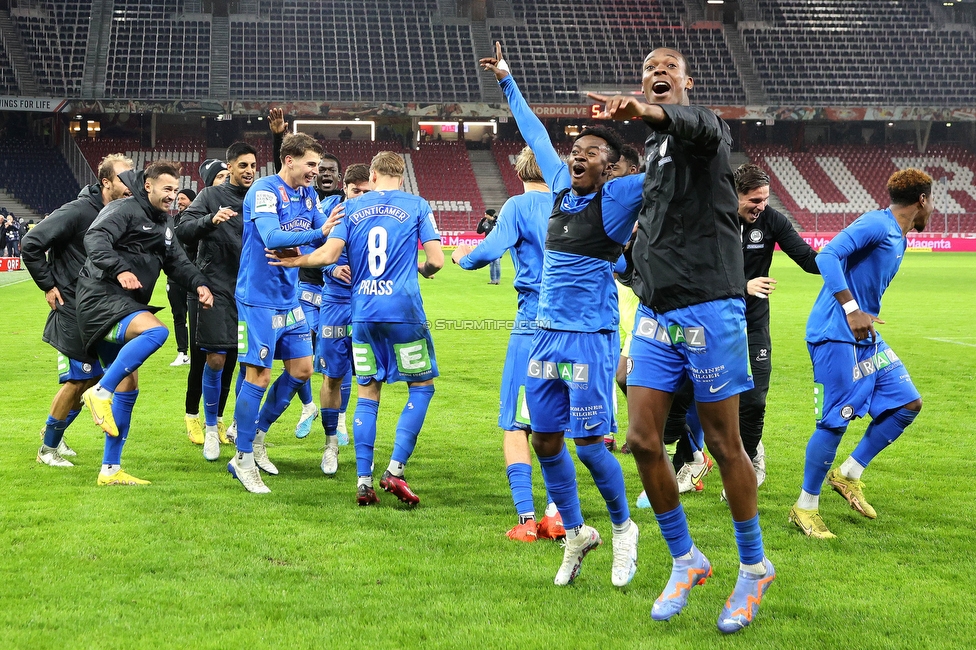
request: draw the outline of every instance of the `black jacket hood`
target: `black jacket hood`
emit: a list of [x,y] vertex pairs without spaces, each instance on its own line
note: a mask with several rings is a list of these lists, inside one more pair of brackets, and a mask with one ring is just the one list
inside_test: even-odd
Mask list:
[[131,192],[132,196],[154,222],[159,223],[165,223],[169,213],[159,210],[150,203],[145,187],[145,183],[146,179],[144,171],[128,170],[119,174],[119,178],[122,182]]

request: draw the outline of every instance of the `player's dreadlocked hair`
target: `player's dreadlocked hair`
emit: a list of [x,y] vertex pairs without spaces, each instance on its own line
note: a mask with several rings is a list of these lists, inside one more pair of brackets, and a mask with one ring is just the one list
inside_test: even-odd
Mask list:
[[888,180],[887,185],[889,196],[893,204],[904,206],[912,205],[918,202],[921,195],[931,196],[932,178],[926,173],[916,168],[909,168],[894,173]]
[[607,143],[608,151],[608,159],[610,163],[615,163],[619,161],[623,145],[623,141],[619,135],[614,129],[604,126],[586,126],[574,140],[574,143],[581,138],[590,135],[602,139]]

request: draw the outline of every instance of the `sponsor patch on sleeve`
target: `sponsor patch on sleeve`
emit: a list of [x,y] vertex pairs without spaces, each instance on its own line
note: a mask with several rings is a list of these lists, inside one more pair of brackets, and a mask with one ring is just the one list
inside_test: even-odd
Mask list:
[[257,191],[255,195],[255,202],[254,213],[268,213],[277,214],[277,197],[273,192],[265,191]]

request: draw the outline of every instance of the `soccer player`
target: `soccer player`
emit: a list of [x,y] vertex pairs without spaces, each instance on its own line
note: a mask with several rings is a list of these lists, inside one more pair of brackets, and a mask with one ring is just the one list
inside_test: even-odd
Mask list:
[[481,66],[495,74],[525,140],[532,149],[554,201],[548,223],[537,317],[539,325],[530,349],[526,385],[526,400],[532,423],[532,440],[549,494],[562,517],[566,531],[564,558],[553,582],[566,586],[577,576],[585,555],[603,542],[597,529],[584,524],[577,487],[575,467],[563,439],[567,436],[574,440],[577,454],[592,476],[606,503],[613,528],[612,584],[622,587],[630,582],[636,570],[639,529],[630,518],[622,467],[602,442],[614,424],[614,376],[619,349],[617,296],[613,281],[614,266],[630,236],[640,207],[643,174],[611,179],[612,167],[619,161],[622,142],[614,130],[603,127],[583,129],[575,140],[567,163],[560,160],[543,125],[524,100],[501,55],[501,45],[497,43],[494,57],[480,59]]
[[[324,286],[324,279],[322,269],[308,268],[299,268],[298,297],[311,331],[313,351],[316,347],[319,329],[319,314]],[[336,155],[323,151],[314,183],[315,190],[318,196],[319,208],[324,214],[330,214],[332,209],[345,197],[341,186],[341,163]],[[313,401],[311,380],[310,379],[299,389],[298,394],[303,406],[295,431],[296,438],[306,438],[311,431],[314,421],[320,414]],[[311,252],[310,248],[302,252]]]
[[694,85],[685,56],[674,50],[660,47],[644,59],[642,83],[646,104],[631,96],[589,96],[606,104],[600,118],[623,120],[640,118],[653,130],[646,142],[644,200],[633,255],[636,272],[634,288],[640,299],[630,357],[634,360],[627,380],[630,421],[627,440],[647,494],[674,561],[671,578],[650,612],[654,620],[668,620],[684,608],[691,588],[703,583],[712,570],[709,561],[694,545],[680,501],[675,476],[663,443],[663,428],[675,390],[690,376],[706,441],[720,469],[728,497],[740,559],[738,580],[718,619],[719,630],[730,634],[750,624],[776,572],[764,553],[756,503],[756,477],[738,433],[738,394],[752,387],[746,335],[743,264],[736,196],[729,161],[731,138],[727,125],[708,108],[690,105],[687,93]]
[[518,294],[518,309],[509,341],[501,382],[499,425],[504,430],[503,449],[508,479],[519,523],[506,533],[510,539],[532,543],[539,537],[555,539],[566,536],[561,518],[554,504],[548,504],[546,514],[537,525],[533,503],[531,458],[529,442],[532,430],[525,399],[526,374],[532,340],[535,331],[547,225],[552,208],[552,197],[532,150],[525,146],[516,159],[515,170],[524,187],[524,193],[509,199],[502,207],[495,226],[482,243],[475,247],[461,245],[452,253],[452,261],[466,270],[478,269],[501,257],[509,249],[515,268],[514,285]]
[[[810,536],[822,539],[834,538],[819,514],[819,496],[824,479],[861,515],[874,520],[877,511],[865,500],[861,476],[871,461],[898,437],[915,420],[922,407],[922,399],[903,364],[874,327],[880,313],[882,296],[899,268],[907,246],[906,234],[911,230],[924,231],[933,211],[932,178],[918,169],[906,169],[893,174],[886,185],[891,202],[890,207],[863,214],[822,249],[816,260],[825,281],[807,323],[806,338],[814,372],[817,426],[807,446],[802,489],[799,498],[790,511],[789,520]],[[856,448],[838,469],[830,469],[842,436],[851,420],[871,414],[872,420]]]
[[[187,386],[188,415],[192,407],[198,410],[201,394],[204,402],[205,437],[202,456],[211,462],[219,458],[221,444],[229,444],[223,424],[222,413],[229,395],[231,381],[237,361],[237,307],[234,296],[240,262],[243,225],[241,216],[245,195],[256,178],[256,148],[243,142],[235,142],[227,149],[225,165],[229,171],[228,182],[205,187],[185,211],[176,230],[177,237],[186,247],[197,251],[196,264],[207,277],[214,299],[213,308],[205,310],[190,309],[192,348],[204,356],[205,363],[198,374],[193,372],[192,363]],[[217,167],[209,160],[200,168],[207,173],[207,166]],[[206,181],[209,175],[202,174]]]
[[42,338],[58,351],[58,368],[61,387],[55,396],[42,434],[43,441],[36,458],[39,463],[55,467],[69,467],[74,465],[64,457],[77,455],[64,440],[64,433],[80,412],[82,405],[81,394],[96,382],[103,372],[96,356],[88,354],[82,343],[76,320],[76,287],[78,276],[87,256],[84,245],[84,236],[92,222],[106,205],[132,193],[118,177],[122,172],[133,169],[133,162],[121,154],[112,154],[102,159],[98,168],[98,183],[84,188],[77,199],[67,203],[29,230],[22,241],[22,256],[25,266],[38,287],[43,290],[50,309]]
[[[298,133],[285,136],[281,149],[281,172],[258,179],[247,192],[242,208],[243,222],[241,258],[235,293],[238,310],[238,352],[246,374],[235,407],[237,452],[228,465],[228,470],[251,493],[267,493],[271,491],[263,482],[258,468],[272,475],[279,471],[268,458],[264,440],[267,431],[287,407],[292,397],[312,373],[311,334],[297,296],[298,272],[287,268],[269,268],[264,250],[321,244],[334,223],[325,219],[318,206],[313,184],[322,150],[322,146],[307,134]],[[263,407],[261,401],[270,383],[272,361],[277,358],[284,360],[284,371],[273,384]]]
[[[769,191],[769,178],[765,171],[753,164],[743,164],[734,171],[734,178],[738,202],[738,215],[742,230],[742,245],[745,278],[747,282],[746,311],[750,363],[755,387],[740,394],[739,425],[744,448],[752,463],[757,480],[757,487],[762,485],[766,478],[765,451],[761,441],[771,370],[771,340],[769,328],[770,296],[778,281],[768,275],[777,244],[803,271],[819,275],[815,250],[798,235],[786,216],[768,205]],[[682,473],[696,475],[699,471],[698,460],[692,458],[692,452],[701,448],[700,440],[694,449],[685,439],[679,441],[673,464],[678,472],[680,489]],[[723,489],[722,500],[726,497]]]
[[[185,306],[189,328],[189,367],[185,400],[185,415],[184,420],[188,438],[194,444],[201,445],[205,443],[204,428],[199,416],[199,411],[206,354],[194,343],[196,336],[195,332],[197,313],[196,300],[189,296]],[[198,258],[198,240],[184,241],[180,238],[179,230],[187,211],[198,196],[190,190],[182,190],[178,197],[179,212],[174,220],[176,228],[177,239],[191,261],[195,262]],[[217,159],[207,159],[199,166],[199,173],[205,188],[221,185],[228,179],[227,162]],[[225,442],[226,430],[221,428],[220,439]],[[171,305],[175,314],[178,308],[171,297]],[[167,288],[169,292],[173,283],[168,283]],[[190,201],[184,201],[185,196],[189,197]]]
[[121,454],[128,435],[132,411],[138,395],[138,368],[165,343],[169,331],[152,313],[158,309],[147,306],[161,269],[183,286],[195,288],[199,300],[207,309],[212,305],[213,297],[203,276],[174,240],[173,223],[167,214],[179,188],[180,167],[168,161],[155,161],[142,172],[125,171],[119,177],[132,193],[131,197],[110,203],[99,214],[86,233],[84,242],[88,257],[80,273],[77,292],[77,320],[83,346],[97,353],[106,371],[98,382],[82,394],[95,422],[106,434],[103,464],[96,485],[144,485],[150,482],[134,477],[121,469]]
[[[370,166],[370,185],[374,190],[342,204],[345,216],[330,235],[328,243],[310,254],[270,262],[288,266],[314,267],[336,263],[345,246],[352,279],[352,354],[359,387],[354,432],[357,466],[357,502],[361,507],[377,503],[372,474],[377,415],[382,383],[407,382],[409,396],[398,422],[392,459],[379,484],[403,502],[415,506],[420,500],[404,478],[404,469],[413,452],[434,392],[433,379],[439,375],[433,345],[427,326],[417,274],[430,278],[443,266],[443,252],[431,209],[424,199],[401,191],[406,162],[398,153],[382,152],[375,155]],[[418,264],[417,239],[424,247],[426,261]]]
[[[168,300],[170,304],[178,350],[177,358],[169,365],[175,367],[190,364],[188,329],[187,325],[188,305],[191,294],[183,287],[167,278],[166,289]],[[196,197],[196,192],[186,187],[178,193],[176,202],[178,212],[173,223],[178,224],[184,211]],[[194,439],[194,435],[187,422],[189,438],[197,444],[202,444],[203,440],[202,433],[197,425],[198,438]],[[195,252],[183,249],[188,258],[195,258]]]
[[[326,443],[320,468],[327,475],[334,475],[338,468],[338,446],[348,444],[348,435],[345,424],[345,414],[351,392],[352,369],[351,326],[351,273],[347,256],[344,248],[336,262],[322,268],[323,284],[318,322],[320,328],[315,349],[318,370],[325,377],[320,390],[321,414]],[[347,169],[343,179],[345,199],[353,199],[369,191],[370,174],[369,165],[355,164]]]

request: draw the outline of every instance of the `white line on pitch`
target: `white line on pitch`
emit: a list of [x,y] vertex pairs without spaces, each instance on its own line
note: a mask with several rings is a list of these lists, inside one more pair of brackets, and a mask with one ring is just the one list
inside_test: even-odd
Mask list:
[[962,342],[948,339],[925,337],[928,340],[959,345],[970,347],[976,347],[976,344]]

